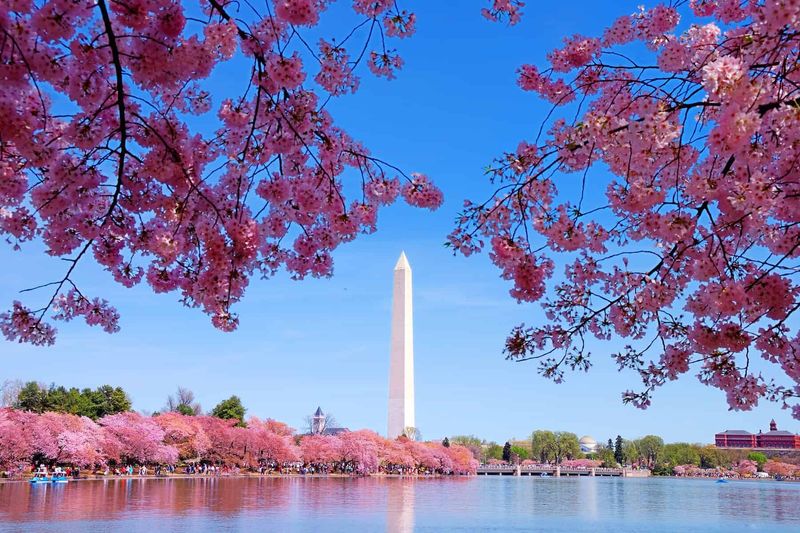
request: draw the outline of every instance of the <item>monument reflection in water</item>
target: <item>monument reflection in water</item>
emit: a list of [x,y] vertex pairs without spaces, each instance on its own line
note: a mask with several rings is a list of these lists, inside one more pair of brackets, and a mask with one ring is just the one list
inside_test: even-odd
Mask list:
[[679,531],[725,532],[746,531],[796,532],[800,523],[800,484],[768,481],[717,483],[713,480],[590,478],[537,478],[505,476],[501,477],[421,478],[268,478],[118,479],[76,482],[65,485],[0,484],[0,531],[118,531],[151,533],[165,531],[385,531],[390,532],[466,530],[627,531],[670,532]]

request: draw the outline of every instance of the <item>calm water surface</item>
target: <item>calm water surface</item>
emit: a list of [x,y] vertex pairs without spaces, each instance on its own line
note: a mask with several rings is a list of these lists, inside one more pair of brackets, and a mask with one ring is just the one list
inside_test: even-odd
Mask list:
[[451,479],[405,479],[275,478],[87,481],[60,485],[0,484],[0,531],[114,531],[160,533],[170,531],[386,531],[393,532],[420,531],[645,531],[671,532],[678,531],[800,531],[800,484],[773,482],[732,482],[720,485],[711,480],[588,478],[476,477]]

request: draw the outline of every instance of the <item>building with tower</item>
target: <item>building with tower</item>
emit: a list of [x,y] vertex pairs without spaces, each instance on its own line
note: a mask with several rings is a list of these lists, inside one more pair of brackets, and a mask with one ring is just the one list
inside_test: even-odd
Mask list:
[[778,430],[776,421],[772,419],[769,425],[769,431],[763,433],[759,430],[758,434],[754,434],[744,430],[726,430],[715,435],[715,446],[722,448],[741,448],[764,449],[800,449],[800,435],[795,434],[785,430]]
[[337,435],[341,433],[349,431],[349,428],[335,427],[336,423],[332,416],[323,412],[319,406],[315,412],[310,418],[309,434],[314,435]]

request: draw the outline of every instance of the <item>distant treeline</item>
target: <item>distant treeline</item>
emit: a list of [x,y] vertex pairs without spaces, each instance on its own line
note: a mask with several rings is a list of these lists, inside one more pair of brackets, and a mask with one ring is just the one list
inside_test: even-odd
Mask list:
[[542,463],[560,463],[564,461],[587,458],[600,461],[602,467],[614,467],[629,466],[649,468],[657,475],[672,475],[676,466],[692,465],[704,469],[722,468],[729,469],[746,460],[756,462],[760,469],[771,456],[782,456],[785,461],[800,463],[800,456],[792,456],[779,452],[766,454],[742,449],[721,449],[714,446],[689,443],[667,443],[659,436],[649,435],[636,439],[625,439],[621,436],[610,438],[604,443],[598,443],[598,448],[592,453],[582,453],[578,436],[574,433],[544,430],[535,430],[527,440],[511,440],[503,444],[482,439],[473,435],[462,435],[449,437],[448,441],[467,446],[482,463],[499,460],[513,463],[531,460]]
[[[0,406],[40,414],[48,412],[53,413],[64,413],[87,417],[95,421],[106,416],[131,411],[132,405],[129,395],[123,388],[103,385],[94,389],[87,388],[81,389],[53,384],[47,385],[33,381],[24,383],[18,380],[7,380],[0,387]],[[195,401],[194,392],[179,386],[176,394],[168,396],[162,412],[175,412],[185,415],[200,415],[202,411],[200,404]],[[215,417],[228,420],[235,418],[242,427],[244,424],[246,410],[238,396],[234,395],[217,404],[208,414]]]
[[74,387],[68,388],[53,384],[48,387],[32,381],[23,385],[16,393],[16,399],[9,401],[11,407],[40,414],[46,412],[68,413],[96,420],[105,416],[131,410],[131,402],[127,393],[120,387],[104,385],[94,389],[85,388],[80,390]]

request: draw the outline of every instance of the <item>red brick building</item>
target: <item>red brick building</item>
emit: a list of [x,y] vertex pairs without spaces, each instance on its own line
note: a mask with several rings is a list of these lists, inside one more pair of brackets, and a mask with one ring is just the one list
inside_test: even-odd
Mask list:
[[744,430],[728,430],[715,434],[715,443],[717,447],[724,448],[752,448],[775,449],[800,449],[800,436],[784,430],[778,430],[776,422],[771,420],[769,432],[754,434]]

